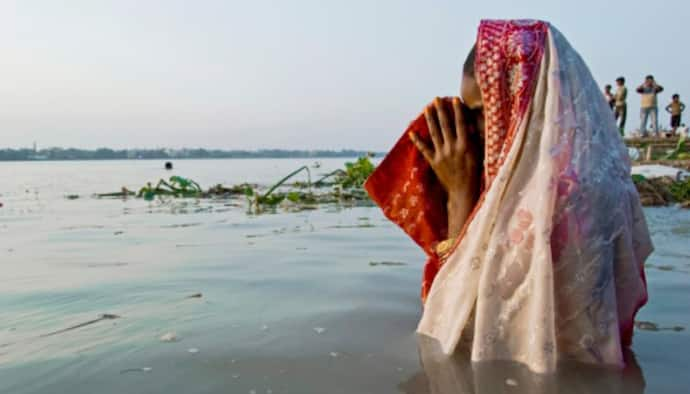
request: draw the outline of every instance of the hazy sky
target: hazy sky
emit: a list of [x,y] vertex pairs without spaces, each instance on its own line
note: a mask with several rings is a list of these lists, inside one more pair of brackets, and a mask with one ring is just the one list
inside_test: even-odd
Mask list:
[[[653,73],[666,89],[659,100],[664,106],[674,91],[690,102],[689,53],[687,45],[690,3],[679,0],[474,1],[348,0],[253,0],[247,1],[107,0],[0,0],[0,147],[28,146],[35,140],[40,146],[123,147],[312,148],[388,149],[409,122],[434,95],[457,95],[461,65],[475,37],[479,19],[527,17],[549,20],[560,29],[586,60],[601,85],[625,74],[630,86],[639,84],[646,73]],[[637,95],[631,92],[629,126],[639,124]]]

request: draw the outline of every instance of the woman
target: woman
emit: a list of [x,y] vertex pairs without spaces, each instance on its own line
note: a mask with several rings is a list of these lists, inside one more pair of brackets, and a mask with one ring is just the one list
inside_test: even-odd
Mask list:
[[643,262],[653,249],[635,187],[630,178],[630,163],[607,104],[582,59],[555,28],[541,21],[482,21],[474,48],[464,68],[460,100],[437,100],[410,127],[365,185],[386,216],[403,228],[429,255],[421,288],[425,307],[417,332],[436,339],[445,353],[453,353],[462,341],[471,346],[472,361],[507,359],[521,362],[538,372],[553,371],[559,358],[595,363],[623,365],[623,348],[631,344],[634,316],[647,299]]

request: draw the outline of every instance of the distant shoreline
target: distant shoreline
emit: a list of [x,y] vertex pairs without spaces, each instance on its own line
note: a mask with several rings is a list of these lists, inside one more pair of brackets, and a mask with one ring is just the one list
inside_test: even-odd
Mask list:
[[51,161],[94,161],[117,160],[172,160],[201,159],[316,159],[339,158],[352,158],[370,155],[377,157],[385,156],[385,153],[356,150],[294,150],[266,149],[250,151],[246,150],[232,150],[228,151],[222,150],[196,149],[134,149],[114,150],[107,148],[102,148],[94,150],[89,150],[69,148],[50,148],[41,150],[27,149],[0,149],[0,162]]

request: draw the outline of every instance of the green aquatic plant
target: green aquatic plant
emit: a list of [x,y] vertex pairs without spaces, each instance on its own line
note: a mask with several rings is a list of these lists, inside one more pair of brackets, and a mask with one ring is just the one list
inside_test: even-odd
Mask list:
[[632,177],[633,182],[636,183],[640,183],[646,181],[646,179],[643,175],[637,174],[633,174]]
[[684,159],[682,158],[688,156],[687,152],[683,152],[685,143],[686,142],[686,138],[684,134],[682,134],[679,138],[676,146],[675,149],[668,153],[663,159],[665,160]]
[[[293,210],[300,210],[313,209],[319,204],[357,204],[370,200],[362,187],[365,181],[375,168],[369,156],[361,157],[354,162],[347,162],[344,169],[338,169],[321,177],[316,183],[312,183],[311,172],[309,166],[302,166],[287,175],[274,184],[267,188],[265,192],[260,191],[259,186],[246,183],[230,186],[216,185],[206,191],[196,182],[190,179],[179,176],[171,176],[168,180],[160,179],[156,185],[149,182],[139,190],[136,196],[150,201],[159,196],[166,196],[186,198],[211,198],[215,196],[227,197],[229,196],[244,195],[249,203],[249,211],[258,213],[267,208],[274,208],[286,201],[290,203],[286,208]],[[98,197],[125,197],[136,194],[123,187],[122,192],[97,194]],[[306,182],[300,180],[289,185],[288,181],[304,171],[307,175]],[[322,189],[314,194],[313,187],[327,187],[331,189]]]
[[[349,162],[345,163],[345,169],[338,169],[326,174],[314,183],[314,186],[320,187],[323,186],[339,186],[342,188],[361,188],[366,180],[376,168],[370,159],[371,155],[358,158],[356,162]],[[334,179],[328,183],[328,179]]]
[[375,168],[374,164],[370,161],[370,156],[365,156],[360,158],[355,162],[349,162],[345,164],[345,174],[338,179],[338,183],[344,188],[350,188],[354,187],[361,188],[366,180],[373,172]]
[[303,171],[307,173],[308,179],[307,187],[311,188],[311,174],[308,166],[303,166],[289,174],[270,187],[265,193],[261,194],[251,187],[247,187],[245,190],[245,194],[254,207],[265,206],[276,206],[286,199],[295,202],[306,200],[306,193],[290,192],[286,193],[276,191],[290,179]]
[[202,190],[198,183],[190,179],[185,178],[178,176],[171,176],[168,181],[174,186],[172,187],[176,190],[190,191],[201,192]]
[[669,185],[669,191],[673,197],[677,202],[681,202],[690,201],[690,177],[687,180],[674,182]]
[[309,188],[311,185],[311,174],[308,166],[302,166],[296,170],[286,176],[269,188],[269,190],[261,196],[259,198],[259,202],[263,203],[264,201],[268,201],[269,196],[277,189],[284,184],[291,178],[303,171],[306,171],[308,178],[308,182]]
[[[332,186],[338,184],[338,180],[347,175],[346,171],[342,169],[337,169],[333,171],[324,175],[318,180],[313,185],[317,187],[328,186]],[[325,180],[336,177],[336,181],[328,182]]]
[[149,182],[139,190],[138,197],[142,197],[148,201],[152,200],[157,196],[191,197],[198,197],[202,194],[202,189],[196,181],[179,176],[171,176],[168,181],[161,178],[155,187]]

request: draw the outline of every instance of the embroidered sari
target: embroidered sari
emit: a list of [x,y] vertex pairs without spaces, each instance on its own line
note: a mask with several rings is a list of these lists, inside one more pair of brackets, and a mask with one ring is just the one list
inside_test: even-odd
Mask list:
[[630,175],[630,163],[609,108],[587,66],[558,30],[544,21],[482,21],[476,44],[475,76],[482,94],[485,122],[483,184],[482,195],[449,253],[443,257],[436,255],[436,246],[447,237],[446,195],[430,167],[406,136],[410,130],[427,139],[428,131],[423,116],[414,121],[364,186],[388,218],[400,226],[429,256],[422,283],[422,298],[426,306],[417,332],[436,339],[445,353],[453,353],[461,342],[468,341],[473,361],[505,359],[521,362],[538,372],[553,371],[559,358],[606,364],[623,365],[623,348],[631,344],[635,314],[648,298],[643,263],[653,249],[637,193]]

